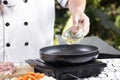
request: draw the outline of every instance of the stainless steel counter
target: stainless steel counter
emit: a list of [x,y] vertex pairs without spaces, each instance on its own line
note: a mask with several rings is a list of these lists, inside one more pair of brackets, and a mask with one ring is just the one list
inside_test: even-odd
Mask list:
[[97,75],[99,76],[94,77],[86,78],[80,80],[120,80],[120,58],[113,58],[111,59],[97,59],[100,61],[107,63],[107,67],[105,67],[101,74]]

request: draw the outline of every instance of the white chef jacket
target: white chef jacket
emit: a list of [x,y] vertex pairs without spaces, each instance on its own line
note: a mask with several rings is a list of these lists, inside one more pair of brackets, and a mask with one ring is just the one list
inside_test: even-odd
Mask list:
[[[4,0],[2,2],[3,5],[4,3],[4,8],[3,12],[0,13],[0,61],[6,60],[5,61],[19,62],[23,62],[28,59],[35,59],[40,58],[39,52],[40,48],[54,44],[53,43],[54,28],[55,10],[55,1],[53,0]],[[59,3],[64,7],[66,6],[67,0],[58,0]]]

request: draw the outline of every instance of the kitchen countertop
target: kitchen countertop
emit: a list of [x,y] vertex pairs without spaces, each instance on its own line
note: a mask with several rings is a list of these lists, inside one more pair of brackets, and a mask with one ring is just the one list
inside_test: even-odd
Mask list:
[[100,61],[107,63],[107,67],[105,67],[101,74],[97,75],[99,76],[87,78],[81,79],[84,80],[120,80],[120,58],[113,58],[111,59],[97,59]]
[[[114,58],[110,59],[97,59],[100,61],[107,63],[107,68],[106,66],[100,75],[99,73],[99,75],[95,77],[83,78],[80,80],[120,80],[120,58]],[[27,73],[28,72],[34,71],[34,69],[33,68],[28,65],[30,64],[24,63],[19,63],[15,66],[17,67],[17,71],[12,75],[7,76],[9,75],[5,76],[0,76],[0,80],[4,80],[5,79],[10,80],[6,78],[11,78],[17,76],[23,75]]]

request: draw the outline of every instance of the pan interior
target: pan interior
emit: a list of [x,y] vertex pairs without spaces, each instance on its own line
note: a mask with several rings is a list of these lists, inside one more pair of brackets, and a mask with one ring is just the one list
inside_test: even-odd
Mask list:
[[98,50],[98,48],[94,46],[86,45],[82,45],[78,44],[80,45],[77,44],[75,45],[63,45],[51,46],[40,49],[41,53],[46,54],[50,55],[48,54],[53,55],[51,54],[56,55],[76,55],[74,54],[79,55],[88,54],[94,52]]

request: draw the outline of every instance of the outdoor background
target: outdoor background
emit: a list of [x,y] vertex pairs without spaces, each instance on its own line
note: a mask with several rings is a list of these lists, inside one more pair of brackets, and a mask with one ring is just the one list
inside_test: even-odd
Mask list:
[[[90,19],[90,31],[88,35],[86,36],[97,36],[99,37],[106,42],[117,49],[120,50],[120,0],[87,0],[87,4],[85,12],[87,14]],[[62,8],[56,1],[56,13],[55,30],[55,35],[58,34],[62,34],[62,31],[71,24],[70,13],[68,9],[66,8]],[[55,39],[55,45],[57,42],[56,37]]]

